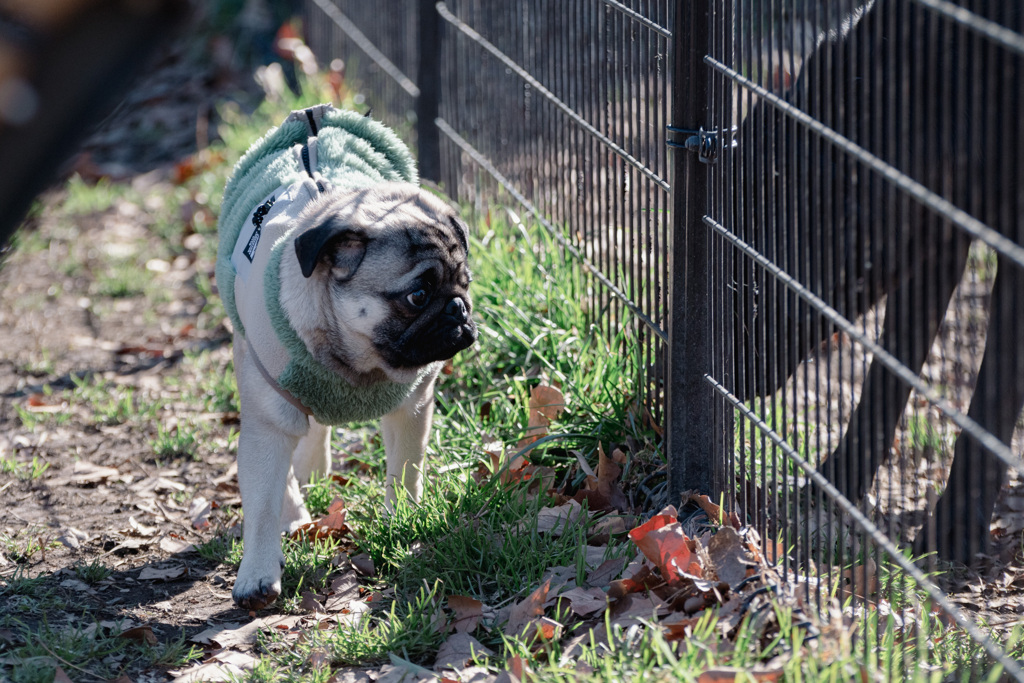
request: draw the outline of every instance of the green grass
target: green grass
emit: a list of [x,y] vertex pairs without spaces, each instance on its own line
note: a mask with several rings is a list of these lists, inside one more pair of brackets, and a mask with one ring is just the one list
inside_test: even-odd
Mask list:
[[113,571],[97,560],[95,560],[87,564],[81,563],[75,565],[74,569],[77,576],[83,581],[90,584],[97,583],[107,578],[111,575]]
[[0,474],[11,474],[20,479],[26,481],[35,481],[41,479],[44,474],[49,468],[49,463],[34,455],[31,462],[24,463],[17,461],[13,455],[0,458]]
[[76,173],[71,176],[65,186],[66,197],[62,205],[63,211],[71,215],[78,215],[103,212],[113,207],[116,201],[121,198],[131,201],[139,199],[136,192],[127,184],[114,182],[107,178],[101,178],[95,183],[90,184],[84,180]]
[[157,404],[137,395],[134,387],[117,385],[103,380],[98,380],[93,376],[70,376],[76,388],[72,392],[72,400],[91,411],[93,422],[102,425],[116,425],[130,422],[145,423],[155,419],[159,408]]
[[194,425],[180,423],[172,428],[165,428],[162,424],[157,426],[157,435],[150,443],[154,453],[159,458],[170,458],[189,457],[194,459],[198,457],[197,451],[202,438],[201,430]]
[[314,474],[310,482],[305,487],[305,500],[307,509],[314,518],[324,515],[335,498],[342,494],[342,487],[329,475],[319,476]]
[[238,394],[233,362],[230,358],[222,363],[209,351],[195,352],[190,350],[185,352],[183,366],[195,372],[196,378],[194,382],[190,382],[186,397],[189,403],[199,403],[205,412],[237,412],[239,408]]
[[144,668],[152,666],[180,667],[202,656],[201,648],[189,645],[183,635],[152,646],[119,636],[121,628],[109,628],[99,624],[69,626],[57,626],[44,622],[38,625],[27,625],[8,615],[1,623],[23,644],[9,648],[4,657],[5,674],[9,673],[11,683],[52,683],[58,665],[74,680],[113,680],[129,666]]
[[119,261],[110,265],[102,275],[96,281],[95,291],[98,295],[113,298],[127,298],[141,295],[147,291],[147,287],[152,280],[152,275],[144,268],[134,261]]
[[242,541],[226,534],[220,534],[203,543],[196,546],[196,553],[210,562],[236,567],[240,564],[242,555]]

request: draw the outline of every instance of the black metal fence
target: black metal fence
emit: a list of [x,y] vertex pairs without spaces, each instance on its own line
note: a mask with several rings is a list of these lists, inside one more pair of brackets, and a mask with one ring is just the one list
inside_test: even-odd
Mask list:
[[[350,0],[306,0],[306,37],[321,59],[340,57],[390,123],[418,141],[422,172],[455,198],[482,206],[491,197],[511,198],[554,234],[593,276],[593,307],[613,329],[629,328],[642,349],[637,376],[652,421],[664,426],[673,493],[692,488],[721,496],[759,531],[784,572],[816,578],[805,584],[807,598],[824,608],[835,595],[853,597],[852,611],[887,610],[905,626],[936,605],[1022,681],[1020,667],[921,571],[944,568],[943,561],[1020,564],[1021,530],[990,524],[1008,473],[1024,473],[1018,424],[1024,398],[1024,148],[1024,10],[1017,0],[511,0],[501,3],[467,0],[367,3]],[[912,577],[924,602],[908,599],[893,572]],[[910,676],[913,657],[891,665],[890,677]]]
[[[706,118],[683,123],[704,125],[703,151],[710,164],[705,206],[695,210],[710,239],[701,257],[709,264],[706,336],[716,339],[700,400],[712,401],[727,491],[765,537],[782,541],[782,565],[797,571],[816,565],[827,582],[871,602],[898,604],[897,596],[877,585],[885,567],[903,568],[956,620],[970,623],[898,548],[908,549],[933,571],[946,559],[972,564],[1019,562],[1020,536],[1007,546],[990,532],[993,512],[1009,468],[1021,472],[1021,442],[1012,440],[1024,403],[1024,228],[1022,94],[1024,83],[1024,5],[986,0],[795,0],[706,2],[710,31],[704,65],[709,103]],[[980,639],[995,656],[1000,648]]]

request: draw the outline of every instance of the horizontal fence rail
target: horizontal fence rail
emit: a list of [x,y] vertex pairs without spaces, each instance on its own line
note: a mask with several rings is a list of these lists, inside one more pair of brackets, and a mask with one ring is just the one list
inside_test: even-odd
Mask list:
[[[978,679],[997,661],[1008,678],[1024,681],[1020,662],[1002,648],[1010,622],[989,633],[949,594],[948,563],[1020,566],[1022,553],[993,521],[1005,512],[1002,495],[1024,496],[1021,417],[1024,388],[1024,4],[987,0],[511,0],[384,1],[305,0],[308,43],[324,62],[339,58],[371,107],[418,146],[422,175],[479,212],[524,208],[588,274],[587,308],[609,333],[623,331],[636,346],[638,399],[663,439],[671,468],[659,500],[675,502],[686,488],[717,496],[767,541],[766,554],[824,615],[857,616],[852,626],[868,657],[888,643],[917,638],[917,621],[938,612],[986,653],[965,676]],[[935,655],[919,648],[884,664],[883,678],[913,678]]]

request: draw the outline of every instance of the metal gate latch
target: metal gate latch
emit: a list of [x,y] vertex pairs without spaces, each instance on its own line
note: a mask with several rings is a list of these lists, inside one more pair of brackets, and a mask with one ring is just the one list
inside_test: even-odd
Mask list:
[[[682,133],[687,135],[684,141],[668,140],[667,146],[686,149],[693,152],[697,152],[701,162],[707,164],[714,164],[717,160],[720,148],[719,134],[717,130],[706,131],[703,127],[695,130],[671,126],[667,126],[667,130],[671,133]],[[729,146],[734,147],[738,145],[734,139]]]

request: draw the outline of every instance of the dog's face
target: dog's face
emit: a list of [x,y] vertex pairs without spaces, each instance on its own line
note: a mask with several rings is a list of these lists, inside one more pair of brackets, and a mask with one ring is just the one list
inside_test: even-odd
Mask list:
[[293,325],[318,361],[357,384],[379,380],[382,374],[395,381],[409,382],[425,364],[450,358],[476,341],[477,329],[471,318],[472,305],[468,290],[469,281],[467,229],[451,207],[433,195],[410,184],[396,183],[349,191],[333,191],[309,206],[300,217],[299,235],[295,240],[295,259],[283,259],[281,301]]

